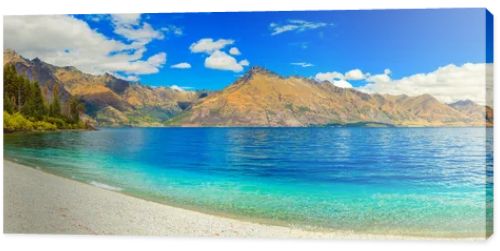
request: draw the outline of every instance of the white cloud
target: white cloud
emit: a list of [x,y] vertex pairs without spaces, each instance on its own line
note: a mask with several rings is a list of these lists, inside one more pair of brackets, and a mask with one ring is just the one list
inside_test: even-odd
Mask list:
[[371,75],[367,76],[366,80],[368,81],[366,82],[387,82],[391,81],[391,77],[387,74],[390,73],[390,70],[386,69],[383,74],[379,74]]
[[124,60],[120,60],[105,62],[101,62],[100,67],[103,67],[107,69],[111,72],[124,72],[133,75],[139,75],[157,73],[159,69],[166,61],[166,57],[167,57],[166,53],[161,52],[150,57],[146,60],[138,60],[130,62]]
[[345,88],[352,88],[352,85],[347,81],[343,79],[339,80],[335,80],[331,82],[334,85],[338,87]]
[[332,82],[336,80],[339,80],[344,79],[344,75],[342,73],[336,72],[320,72],[315,75],[315,79],[318,81],[327,81]]
[[115,33],[124,37],[131,41],[136,41],[142,44],[145,44],[150,42],[151,40],[156,39],[163,39],[164,37],[163,33],[156,30],[149,24],[148,23],[144,23],[143,25],[138,27],[128,26],[117,26],[114,31]]
[[112,14],[111,19],[114,26],[114,33],[122,36],[130,41],[136,42],[139,45],[143,45],[148,43],[154,39],[163,39],[165,34],[160,30],[155,30],[149,23],[143,22],[141,26],[141,14]]
[[171,85],[170,88],[177,91],[184,92],[185,90],[184,88],[177,85]]
[[191,68],[191,65],[190,64],[186,62],[182,62],[182,63],[175,64],[171,66],[171,68],[182,69],[187,69]]
[[[385,74],[381,74],[372,76],[367,80],[371,83],[356,89],[369,93],[376,93],[397,95],[402,94],[413,96],[424,94],[429,94],[437,98],[442,102],[449,103],[461,100],[469,99],[480,104],[491,104],[492,100],[486,100],[486,90],[492,86],[491,77],[487,75],[492,73],[492,64],[477,63],[479,64],[468,63],[461,66],[457,66],[452,64],[441,67],[432,72],[416,74],[392,81],[388,76],[390,70],[386,69]],[[385,75],[381,77],[378,75]]]
[[242,66],[249,66],[250,64],[251,63],[247,60],[246,59],[239,61],[239,64]]
[[174,25],[168,25],[165,27],[163,27],[159,30],[165,31],[163,32],[171,33],[177,36],[180,36],[184,34],[183,29],[179,27]]
[[311,30],[316,29],[327,26],[328,25],[327,23],[319,22],[312,22],[301,20],[288,20],[286,24],[270,23],[269,27],[271,31],[271,35],[276,35],[291,31],[302,32],[307,30]]
[[359,69],[354,69],[345,73],[345,79],[350,80],[361,80],[365,79],[365,74]]
[[345,80],[345,76],[342,73],[338,72],[328,72],[320,73],[322,72],[315,74],[315,80],[320,81],[327,81],[338,87],[345,88],[352,88],[352,86],[349,82]]
[[328,81],[337,86],[345,88],[352,88],[352,84],[348,81],[353,80],[355,81],[364,80],[371,83],[376,82],[387,82],[391,80],[389,74],[392,72],[388,69],[384,69],[384,73],[380,74],[371,75],[370,73],[365,73],[359,69],[353,69],[343,74],[337,71],[327,72],[321,72],[316,74],[314,78],[318,81]]
[[112,19],[115,24],[126,25],[138,25],[140,21],[141,15],[142,14],[136,13],[128,13],[126,14],[111,14],[111,17]]
[[[341,73],[336,71],[328,72],[321,72],[317,73],[315,77],[313,78],[319,81],[328,81],[332,83],[336,83],[337,86],[348,87],[352,87],[351,83],[347,82],[350,80],[365,80],[370,77],[370,73],[363,73],[363,71],[359,69],[353,69],[343,74]],[[379,74],[382,75],[384,74]]]
[[367,93],[375,93],[396,95],[405,94],[409,96],[415,96],[425,94],[430,94],[442,102],[449,103],[468,99],[480,104],[492,104],[491,95],[487,97],[487,92],[491,92],[492,85],[492,73],[493,66],[490,64],[476,64],[468,63],[461,66],[457,66],[452,64],[441,67],[432,72],[415,74],[399,79],[392,79],[390,76],[392,72],[390,69],[385,69],[382,73],[376,74],[364,73],[359,69],[354,69],[343,74],[335,71],[317,73],[314,78],[318,81],[327,81],[337,86],[345,88],[352,88],[352,84],[347,81],[351,80],[363,80],[367,83],[364,86],[356,87],[356,89]]
[[[163,53],[158,53],[148,58],[147,61],[149,63],[152,65],[162,65],[167,61],[167,57],[166,53],[161,52]],[[156,72],[158,71],[153,71]]]
[[129,81],[134,82],[140,81],[139,80],[139,78],[137,76],[133,75],[125,76],[118,73],[115,73],[111,74],[118,78]]
[[205,59],[205,67],[212,69],[223,70],[229,70],[235,72],[239,72],[243,70],[243,66],[247,66],[249,64],[247,60],[243,60],[238,63],[235,58],[222,51],[214,51],[210,56]]
[[206,68],[218,70],[226,70],[236,72],[242,71],[244,67],[250,65],[249,61],[245,59],[238,62],[236,58],[230,55],[236,56],[241,54],[238,48],[234,47],[230,48],[229,54],[221,50],[227,46],[234,44],[234,40],[230,39],[221,39],[215,40],[211,38],[203,38],[192,44],[189,48],[192,53],[205,53],[209,55],[205,60],[204,64]]
[[[159,68],[166,62],[166,53],[161,52],[143,60],[143,55],[146,50],[145,45],[136,42],[126,43],[111,39],[90,28],[86,22],[71,16],[61,15],[47,15],[45,16],[12,16],[4,17],[4,47],[13,49],[27,58],[33,58],[37,57],[51,64],[59,66],[74,66],[87,73],[100,74],[107,72],[113,73],[120,72],[125,75],[124,78],[133,77],[138,75],[158,72]],[[120,23],[136,23],[137,17],[121,17]]]
[[291,63],[291,65],[294,65],[306,68],[306,67],[310,67],[314,66],[313,64],[304,62],[293,62],[295,63]]
[[192,44],[189,48],[192,53],[206,53],[210,54],[214,52],[222,49],[228,45],[234,44],[234,40],[226,39],[220,39],[216,41],[215,41],[211,38],[204,38]]
[[230,54],[233,55],[238,56],[236,55],[241,55],[241,53],[238,48],[234,47],[232,47],[229,51]]

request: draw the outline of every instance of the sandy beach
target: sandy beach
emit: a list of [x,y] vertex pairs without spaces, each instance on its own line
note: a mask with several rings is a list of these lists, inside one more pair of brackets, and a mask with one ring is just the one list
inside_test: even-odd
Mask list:
[[363,235],[343,232],[316,232],[287,227],[266,225],[217,216],[184,209],[148,201],[64,178],[8,161],[4,161],[4,233],[75,234],[134,235],[212,237],[290,238],[353,239],[421,239],[404,236]]

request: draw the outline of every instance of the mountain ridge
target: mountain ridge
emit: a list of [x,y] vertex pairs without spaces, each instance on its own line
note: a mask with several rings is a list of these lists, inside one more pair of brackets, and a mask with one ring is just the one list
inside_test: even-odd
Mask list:
[[418,96],[369,94],[353,89],[337,87],[326,81],[319,82],[312,79],[296,76],[284,77],[262,67],[254,66],[241,77],[222,90],[213,92],[197,91],[182,91],[167,87],[154,88],[137,82],[131,82],[117,78],[110,74],[94,75],[82,72],[73,66],[58,67],[44,62],[37,58],[29,60],[11,50],[4,50],[4,64],[14,64],[18,73],[39,82],[46,100],[50,101],[55,86],[60,87],[59,95],[63,103],[72,96],[78,97],[85,104],[87,116],[99,126],[269,126],[273,127],[286,126],[364,125],[423,126],[493,126],[493,111],[491,107],[483,106],[467,101],[445,104],[428,94]]
[[94,75],[82,72],[73,66],[58,67],[47,63],[38,58],[30,60],[23,57],[12,50],[6,49],[4,53],[4,64],[14,64],[17,72],[31,80],[38,81],[46,101],[50,102],[55,88],[59,86],[59,95],[64,105],[71,96],[77,96],[85,105],[87,115],[96,124],[100,126],[162,126],[165,121],[184,110],[200,96],[208,93],[203,91],[181,91],[166,87],[153,88],[142,84],[119,79],[108,73],[100,75]]
[[474,112],[465,113],[461,110],[440,102],[432,96],[427,94],[412,97],[405,95],[397,96],[365,93],[352,89],[337,87],[328,82],[320,82],[310,79],[294,76],[285,78],[261,67],[252,67],[246,74],[224,89],[205,99],[196,103],[188,110],[174,118],[169,125],[186,126],[307,126],[365,124],[382,124],[398,126],[466,126],[491,125],[492,121],[487,120],[485,112],[480,111],[485,107],[474,104]]

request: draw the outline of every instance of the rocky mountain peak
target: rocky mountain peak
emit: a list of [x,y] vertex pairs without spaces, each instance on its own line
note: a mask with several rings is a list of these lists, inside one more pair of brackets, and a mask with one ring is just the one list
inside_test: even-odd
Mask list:
[[4,57],[3,55],[4,61],[4,65],[8,63],[15,63],[22,62],[26,62],[26,59],[25,59],[15,51],[11,49],[4,49]]
[[453,107],[457,107],[472,106],[477,104],[472,101],[468,99],[464,99],[466,100],[461,100],[448,104]]

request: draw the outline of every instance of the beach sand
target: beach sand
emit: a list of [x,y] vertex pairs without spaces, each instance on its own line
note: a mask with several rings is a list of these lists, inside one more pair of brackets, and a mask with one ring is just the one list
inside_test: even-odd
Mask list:
[[12,162],[4,160],[4,233],[73,234],[135,235],[209,237],[238,237],[271,238],[371,239],[420,239],[406,236],[396,236],[357,234],[346,232],[322,232],[308,231],[297,228],[268,225],[249,222],[202,213],[144,200],[113,191],[107,190],[57,176]]

